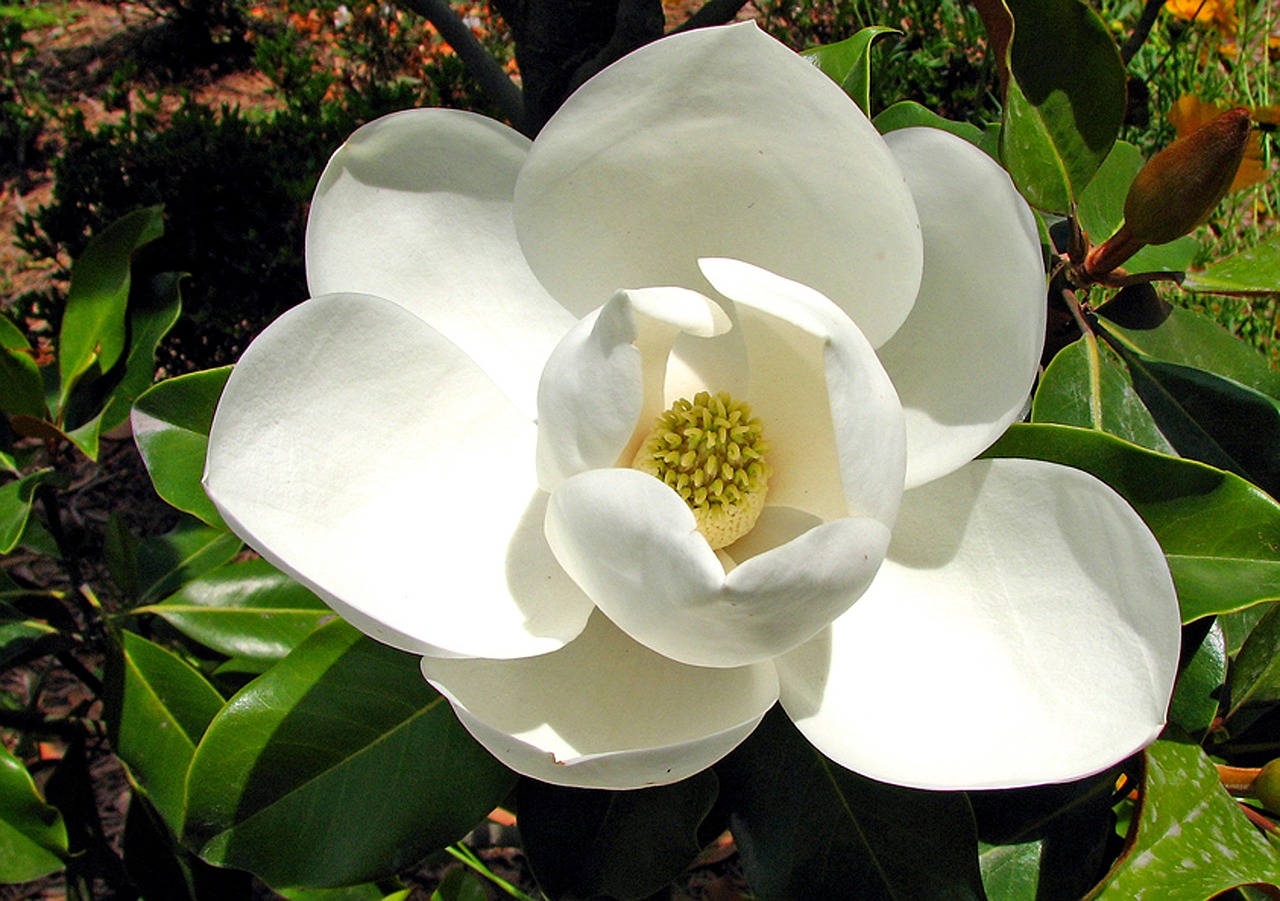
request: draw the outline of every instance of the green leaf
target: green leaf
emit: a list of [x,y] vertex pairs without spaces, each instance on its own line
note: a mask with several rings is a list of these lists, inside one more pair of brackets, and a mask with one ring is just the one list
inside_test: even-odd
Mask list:
[[449,872],[439,886],[431,896],[430,901],[488,901],[489,895],[479,877],[470,871],[460,869]]
[[34,493],[39,486],[57,479],[57,472],[52,469],[43,469],[0,486],[0,554],[6,554],[12,551],[20,542],[25,532],[34,500]]
[[1002,157],[1015,183],[1032,205],[1053,212],[1068,212],[1110,151],[1121,126],[1126,102],[1124,66],[1105,24],[1093,10],[1078,0],[1006,0],[1015,23],[1009,51],[1010,78],[1001,143]]
[[60,383],[59,408],[63,406],[79,378],[95,364],[104,372],[110,369],[125,351],[127,338],[126,313],[130,291],[132,255],[141,247],[163,235],[163,218],[160,206],[137,210],[113,222],[91,240],[73,266],[58,344]]
[[1244,643],[1257,625],[1268,612],[1276,607],[1276,602],[1253,605],[1247,608],[1218,616],[1216,621],[1223,630],[1226,641],[1226,652],[1229,658],[1233,658],[1238,654]]
[[1274,496],[1280,496],[1280,401],[1230,379],[1199,369],[1146,357],[1121,346],[1121,354],[1128,365],[1134,388],[1163,433],[1179,454],[1235,473],[1250,480]]
[[[58,630],[40,621],[31,619],[7,602],[0,600],[0,671],[4,670],[14,661],[59,635]],[[3,581],[0,581],[0,589],[4,588]]]
[[866,115],[870,116],[870,49],[875,38],[888,33],[901,33],[898,29],[886,26],[867,26],[846,40],[805,50],[800,55],[813,63],[841,87],[857,104]]
[[[1123,220],[1124,201],[1131,183],[1145,163],[1139,150],[1127,142],[1117,141],[1099,169],[1079,197],[1077,213],[1079,223],[1094,245],[1099,244],[1118,229]],[[1144,247],[1125,263],[1126,270],[1135,273],[1155,271],[1184,271],[1191,265],[1199,250],[1199,243],[1192,236],[1184,236],[1166,244]]]
[[282,659],[318,626],[337,616],[309,590],[261,559],[224,565],[187,584],[159,604],[135,609],[135,614],[151,613],[161,617],[184,634],[227,656],[267,660]]
[[1100,324],[1110,338],[1144,356],[1209,372],[1228,378],[1274,398],[1280,399],[1280,373],[1269,365],[1266,359],[1253,348],[1207,317],[1183,308],[1166,307],[1158,325],[1141,327],[1137,324],[1110,316],[1108,304],[1099,309]]
[[14,883],[34,880],[63,868],[61,856],[68,852],[67,830],[57,809],[46,804],[24,765],[0,743],[0,882]]
[[1043,374],[1032,404],[1031,421],[1042,423],[1054,423],[1102,430],[1144,447],[1163,453],[1172,453],[1173,449],[1132,387],[1126,371],[1112,353],[1098,342],[1081,338],[1055,355]]
[[0,314],[0,413],[7,415],[21,414],[42,420],[48,416],[43,380],[35,361],[31,346],[22,333],[6,316]]
[[1016,789],[968,792],[982,838],[979,859],[988,901],[1023,901],[1027,899],[1075,899],[1084,896],[1105,870],[1110,859],[1105,850],[1114,836],[1112,807],[1117,779],[1124,768],[1121,764],[1101,773],[1073,782]]
[[1242,251],[1210,265],[1199,271],[1188,272],[1182,287],[1190,291],[1232,294],[1268,294],[1280,292],[1280,234],[1273,234],[1253,247]]
[[1134,507],[1159,540],[1176,583],[1184,623],[1280,597],[1280,505],[1266,493],[1238,476],[1195,462],[1161,455],[1100,432],[1058,425],[1016,424],[984,456],[1041,459],[1072,466],[1095,475],[1122,495]]
[[964,794],[955,792],[929,792],[895,787],[862,777],[825,759],[799,733],[779,707],[774,709],[744,743],[715,767],[748,882],[762,898],[777,899],[854,898],[869,900],[884,898],[981,898],[983,891],[977,861],[977,838],[972,812]]
[[1227,675],[1227,654],[1225,637],[1221,626],[1215,622],[1208,631],[1203,640],[1178,678],[1170,709],[1169,721],[1199,741],[1207,734],[1218,712],[1218,697]]
[[1102,901],[1129,901],[1136,898],[1184,899],[1207,899],[1236,886],[1253,884],[1276,885],[1280,868],[1280,858],[1242,814],[1237,803],[1223,790],[1217,770],[1198,746],[1159,740],[1145,751],[1146,770],[1135,836],[1094,896]]
[[1238,734],[1280,702],[1280,606],[1273,605],[1245,640],[1232,666],[1227,684],[1230,706],[1226,714],[1227,723],[1232,732]]
[[682,873],[700,852],[698,829],[716,801],[719,782],[711,771],[704,772],[671,785],[628,791],[607,791],[555,786],[526,778],[520,781],[517,801],[521,839],[533,873],[543,890],[554,897],[586,898],[601,894],[624,900],[648,898]]
[[908,127],[931,127],[948,132],[976,145],[980,145],[984,135],[983,130],[974,125],[946,119],[914,101],[901,101],[888,107],[874,118],[873,123],[881,134]]
[[185,780],[196,746],[214,716],[223,707],[223,698],[196,670],[168,650],[128,631],[122,633],[121,652],[112,659],[107,679],[107,718],[113,747],[170,828],[177,832],[183,822]]
[[137,557],[137,595],[142,602],[157,600],[173,593],[189,582],[230,561],[243,547],[239,538],[223,530],[208,526],[194,519],[184,518],[168,533],[158,537],[146,539],[139,543]]
[[1036,898],[1040,874],[1044,840],[1033,840],[1014,844],[998,844],[980,843],[979,862],[987,901],[1024,901]]
[[250,873],[211,867],[178,843],[171,829],[142,793],[134,792],[127,811],[122,842],[125,869],[144,899],[171,901],[223,901],[227,899],[247,899],[256,897]]
[[207,452],[208,437],[216,405],[231,371],[231,366],[177,377],[156,385],[139,397],[134,407],[132,420],[135,440],[158,494],[171,505],[195,516],[212,526],[226,530],[226,525],[201,485]]
[[[400,891],[388,895],[374,883],[363,884],[331,889],[282,889],[277,892],[288,901],[408,901],[409,890]],[[482,894],[477,901],[487,901],[487,896]],[[459,870],[450,873],[465,873]],[[449,881],[447,876],[445,882]]]
[[364,882],[397,872],[463,836],[508,794],[516,779],[463,730],[447,703],[421,677],[417,658],[369,640],[339,619],[319,629],[286,658],[236,695],[212,724],[196,754],[189,778],[186,837],[211,864],[247,869],[276,887],[327,887]]
[[135,400],[150,388],[155,380],[156,367],[155,356],[157,345],[177,321],[181,312],[180,273],[162,273],[153,279],[142,299],[135,298],[131,303],[129,312],[131,340],[125,369],[120,381],[110,392],[102,417],[102,430],[107,433],[128,419]]

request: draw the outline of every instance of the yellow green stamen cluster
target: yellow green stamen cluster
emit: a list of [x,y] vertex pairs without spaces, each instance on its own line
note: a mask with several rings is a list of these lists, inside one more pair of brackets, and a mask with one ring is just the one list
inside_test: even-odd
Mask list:
[[633,468],[657,477],[678,493],[692,509],[701,532],[714,549],[727,546],[750,530],[762,512],[770,470],[764,456],[769,450],[760,420],[751,416],[750,405],[735,400],[726,393],[699,392],[692,401],[682,398],[658,418],[653,431],[646,437],[632,463]]

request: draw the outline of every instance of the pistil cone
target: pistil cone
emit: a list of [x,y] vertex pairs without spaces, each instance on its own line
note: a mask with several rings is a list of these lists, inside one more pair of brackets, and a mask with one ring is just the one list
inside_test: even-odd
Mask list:
[[1251,128],[1250,112],[1244,108],[1236,108],[1223,113],[1189,135],[1174,142],[1154,156],[1138,174],[1130,187],[1124,206],[1125,222],[1113,236],[1090,252],[1085,263],[1085,270],[1090,276],[1101,277],[1114,270],[1145,245],[1163,244],[1189,233],[1206,220],[1230,187],[1244,154]]

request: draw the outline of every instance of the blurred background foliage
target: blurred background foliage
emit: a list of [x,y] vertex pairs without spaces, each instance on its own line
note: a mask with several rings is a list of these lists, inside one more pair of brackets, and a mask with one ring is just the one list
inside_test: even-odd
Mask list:
[[[54,267],[59,278],[41,289],[12,299],[13,309],[35,331],[56,334],[67,266],[95,231],[140,205],[164,205],[167,233],[138,261],[143,271],[186,271],[184,318],[162,347],[161,364],[170,375],[231,362],[260,328],[306,296],[302,259],[303,228],[309,195],[328,155],[357,125],[395,109],[434,104],[498,114],[458,57],[420,13],[422,4],[324,0],[146,0],[158,23],[97,92],[111,115],[92,122],[62,98],[43,92],[32,41],[74,12],[66,4],[21,2],[0,6],[0,176],[13,180],[34,167],[50,166],[55,186],[50,202],[25,214],[15,227],[16,241],[33,265]],[[1200,236],[1202,260],[1217,259],[1256,242],[1276,222],[1278,181],[1274,176],[1275,78],[1280,57],[1280,28],[1274,3],[1225,0],[1097,0],[1095,5],[1131,59],[1125,138],[1148,155],[1223,107],[1248,105],[1261,127],[1250,150],[1251,167]],[[895,27],[873,48],[872,113],[909,98],[951,119],[983,125],[1000,119],[998,76],[976,8],[963,0],[758,0],[737,10],[795,49],[837,41],[872,23]],[[482,0],[453,6],[461,21],[509,74],[520,79],[512,33],[499,9],[518,25],[536,3]],[[1182,299],[1201,308],[1278,359],[1276,297]],[[194,72],[250,71],[268,82],[267,95],[244,107],[198,100],[188,86]],[[667,0],[665,28],[678,27],[699,4]],[[633,3],[602,4],[618,15],[615,40]],[[608,62],[608,46],[595,63]]]

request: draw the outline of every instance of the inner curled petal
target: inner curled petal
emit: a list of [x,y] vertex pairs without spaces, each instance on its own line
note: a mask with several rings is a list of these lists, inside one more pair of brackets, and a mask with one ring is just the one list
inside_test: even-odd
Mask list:
[[760,419],[752,416],[750,406],[724,393],[699,392],[692,401],[682,398],[658,418],[656,426],[638,450],[631,467],[654,476],[678,493],[694,513],[698,528],[713,549],[725,548],[753,528],[763,509],[771,470],[764,456],[768,451]]

